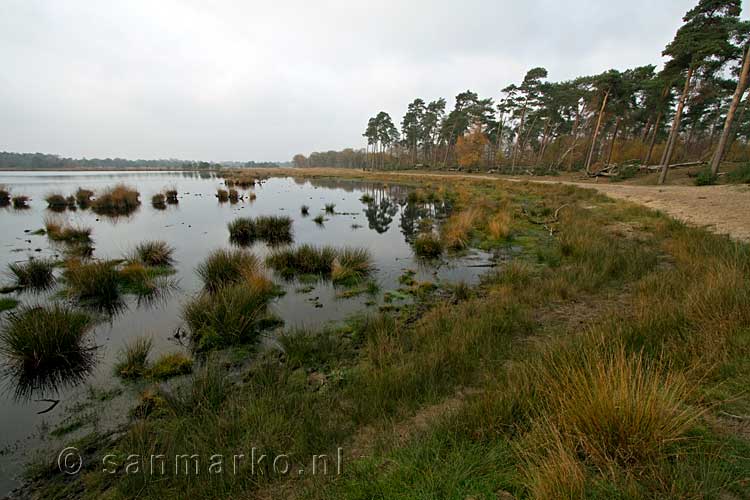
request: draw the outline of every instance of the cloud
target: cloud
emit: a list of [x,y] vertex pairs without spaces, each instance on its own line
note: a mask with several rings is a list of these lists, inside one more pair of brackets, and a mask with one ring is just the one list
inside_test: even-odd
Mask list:
[[56,152],[68,156],[150,158],[175,157],[208,160],[287,160],[295,153],[363,145],[361,134],[368,117],[383,109],[399,121],[407,103],[417,96],[430,100],[443,96],[451,102],[454,95],[468,88],[494,98],[507,84],[519,81],[529,67],[545,66],[554,81],[610,69],[661,63],[660,53],[694,2],[681,0],[606,2],[589,0],[565,1],[434,0],[365,2],[340,0],[255,2],[221,1],[131,0],[127,2],[6,0],[0,20],[0,150]]

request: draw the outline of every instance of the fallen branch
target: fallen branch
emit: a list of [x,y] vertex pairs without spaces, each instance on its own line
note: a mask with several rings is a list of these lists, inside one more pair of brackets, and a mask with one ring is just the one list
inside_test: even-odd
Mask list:
[[39,415],[47,413],[53,410],[60,402],[60,400],[44,399],[39,399],[41,400],[36,400],[36,402],[45,402],[52,403],[50,407],[45,410],[37,412]]

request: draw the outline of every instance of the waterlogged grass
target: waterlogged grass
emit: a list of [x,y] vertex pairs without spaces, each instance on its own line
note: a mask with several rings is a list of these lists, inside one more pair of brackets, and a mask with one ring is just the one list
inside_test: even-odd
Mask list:
[[162,193],[158,193],[153,195],[151,199],[152,206],[157,209],[166,209],[167,204],[166,201],[166,196]]
[[88,209],[91,205],[92,199],[95,193],[91,190],[79,187],[75,194],[75,199],[77,204],[79,208],[84,209]]
[[335,214],[335,204],[331,203],[327,203],[329,204],[325,204],[324,210],[325,208],[325,213],[330,214]]
[[17,307],[20,303],[19,299],[4,297],[0,297],[0,313],[12,310]]
[[219,188],[217,191],[216,196],[219,202],[221,203],[228,202],[229,200],[229,191]]
[[268,311],[268,302],[279,293],[271,281],[255,278],[243,282],[226,284],[210,292],[205,292],[190,300],[183,309],[183,318],[188,327],[192,344],[195,350],[201,351],[254,342],[266,328],[276,325],[278,321]]
[[[203,498],[254,497],[353,498],[747,498],[748,438],[737,428],[750,409],[750,397],[746,392],[750,346],[750,250],[748,246],[670,221],[661,215],[567,186],[498,185],[452,181],[457,215],[473,207],[481,211],[459,232],[489,248],[505,251],[511,232],[518,254],[487,275],[478,287],[458,286],[439,291],[397,313],[362,317],[333,330],[284,332],[279,338],[279,353],[261,354],[234,377],[211,361],[178,390],[156,389],[145,395],[136,420],[114,446],[121,454],[184,453],[232,455],[248,441],[269,453],[287,453],[292,470],[309,470],[309,456],[344,449],[345,465],[342,476],[308,477],[251,474],[247,463],[238,475],[151,478],[125,474],[113,481],[101,471],[89,470],[86,481],[72,483],[88,497],[157,498],[193,496]],[[191,333],[203,330],[223,345],[258,336],[258,322],[246,334],[239,331],[260,307],[246,307],[247,290],[236,290],[218,303],[209,292],[201,295]],[[275,269],[331,270],[338,251],[299,247],[272,252],[268,263]],[[416,286],[413,276],[407,276],[402,285]],[[496,217],[501,229],[491,228]]]
[[353,285],[365,280],[373,272],[372,256],[366,249],[349,247],[337,248],[330,246],[317,246],[304,244],[294,248],[285,248],[274,251],[266,259],[266,264],[285,278],[291,278],[296,276],[313,275],[332,279],[334,283]]
[[39,258],[33,258],[25,262],[11,263],[7,266],[14,283],[14,286],[23,289],[35,291],[40,291],[49,289],[54,285],[56,280],[54,274],[55,261],[51,259]]
[[439,257],[443,252],[443,242],[437,235],[432,232],[428,232],[418,235],[415,239],[412,245],[415,255],[422,258],[429,259],[433,259]]
[[69,224],[65,221],[55,217],[45,217],[44,222],[46,232],[49,239],[53,241],[68,243],[87,243],[91,241],[91,237],[92,229],[88,227],[74,226]]
[[11,201],[14,209],[25,209],[29,208],[30,197],[23,195],[17,195],[12,197]]
[[48,205],[48,208],[55,211],[59,211],[71,208],[76,209],[76,201],[75,197],[71,196],[67,197],[62,194],[58,193],[51,193],[44,198]]
[[160,381],[191,373],[193,364],[190,358],[181,353],[167,353],[162,355],[152,363],[149,358],[153,345],[153,340],[149,337],[143,336],[135,339],[125,345],[118,355],[118,361],[115,367],[115,375],[126,380],[134,380],[144,378],[148,378]]
[[135,211],[141,204],[139,192],[133,188],[123,184],[118,184],[114,186],[106,189],[97,195],[94,199],[91,204],[92,209],[98,214],[114,216],[123,215],[128,215]]
[[230,241],[239,245],[250,245],[256,241],[260,240],[272,245],[289,244],[292,240],[292,218],[284,216],[260,216],[256,218],[243,217],[238,218],[228,223],[228,228],[230,235]]
[[205,290],[212,292],[216,291],[225,286],[246,281],[250,277],[257,274],[260,269],[260,263],[255,255],[247,251],[239,249],[219,249],[214,251],[197,267],[196,272],[203,282]]
[[171,267],[175,262],[173,256],[174,252],[174,248],[164,241],[158,240],[139,243],[135,248],[129,258],[130,262],[137,262],[146,266],[159,267]]
[[7,314],[0,335],[0,354],[3,359],[3,374],[12,380],[14,392],[17,398],[27,398],[33,395],[55,394],[59,389],[76,385],[88,375],[94,363],[94,347],[88,335],[94,324],[91,317],[84,313],[59,304],[44,307],[40,306],[24,306]]

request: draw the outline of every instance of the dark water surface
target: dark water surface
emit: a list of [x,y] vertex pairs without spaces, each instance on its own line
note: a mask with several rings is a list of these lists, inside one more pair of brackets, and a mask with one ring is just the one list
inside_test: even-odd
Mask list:
[[[48,241],[46,236],[29,234],[43,227],[43,217],[52,214],[43,198],[52,191],[71,196],[79,186],[97,191],[122,181],[140,191],[142,206],[132,215],[115,219],[99,216],[88,210],[67,211],[57,215],[76,225],[92,227],[96,258],[120,258],[141,241],[159,239],[174,246],[179,290],[154,305],[139,305],[131,299],[123,312],[96,325],[93,335],[97,348],[97,366],[82,384],[52,396],[62,402],[51,412],[39,415],[50,403],[35,401],[44,394],[21,402],[14,398],[12,381],[3,379],[0,397],[0,495],[17,485],[17,477],[31,450],[43,447],[51,458],[56,457],[62,443],[48,437],[50,430],[69,422],[72,414],[83,415],[92,411],[91,420],[107,422],[110,427],[126,419],[137,389],[123,384],[112,375],[118,351],[129,340],[148,333],[154,340],[152,357],[162,352],[186,349],[170,338],[182,324],[180,317],[182,304],[201,287],[194,270],[211,250],[230,246],[226,224],[237,216],[288,215],[293,219],[294,243],[361,246],[370,249],[377,269],[374,276],[381,290],[376,300],[382,302],[383,293],[399,287],[398,279],[407,268],[416,271],[418,280],[449,282],[476,282],[490,256],[476,251],[449,262],[428,265],[414,258],[409,241],[416,233],[420,217],[444,214],[450,207],[417,205],[407,202],[410,187],[337,180],[301,181],[290,178],[272,178],[255,187],[256,201],[246,198],[237,204],[219,203],[214,194],[224,181],[211,173],[175,172],[0,172],[0,184],[10,188],[13,195],[29,195],[32,199],[30,209],[0,208],[0,283],[11,281],[6,274],[8,263],[26,261],[30,256],[61,257],[61,247]],[[301,284],[275,278],[288,292],[272,303],[272,310],[285,321],[285,327],[316,327],[332,321],[339,321],[361,311],[378,309],[365,303],[373,297],[336,298],[336,290],[330,283],[318,282],[310,293],[300,293]],[[171,186],[179,191],[179,204],[160,211],[150,205],[151,196]],[[103,405],[86,405],[96,393],[121,388],[123,393]],[[50,301],[54,291],[43,295],[13,294],[26,305]],[[336,203],[336,215],[327,215],[322,227],[312,219],[324,210],[325,203]],[[270,250],[259,242],[249,248],[261,258]],[[368,206],[359,200],[367,192],[376,200]],[[311,215],[302,217],[299,206],[308,204]]]

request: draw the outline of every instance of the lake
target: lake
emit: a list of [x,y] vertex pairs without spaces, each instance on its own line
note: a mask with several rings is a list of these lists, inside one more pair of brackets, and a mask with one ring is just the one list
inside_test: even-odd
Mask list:
[[[118,259],[128,253],[136,244],[149,240],[162,240],[174,247],[176,289],[154,303],[141,303],[129,298],[124,309],[110,316],[101,316],[92,335],[97,346],[95,367],[80,384],[53,394],[38,394],[22,400],[14,396],[14,380],[4,377],[0,397],[0,494],[15,487],[24,462],[38,449],[48,449],[49,456],[56,456],[64,441],[52,436],[76,414],[85,414],[92,424],[64,435],[67,440],[95,425],[106,431],[125,421],[141,386],[123,383],[112,374],[119,350],[130,340],[148,333],[154,339],[153,353],[180,351],[190,354],[190,349],[174,339],[174,333],[182,328],[181,306],[202,287],[194,269],[214,249],[232,247],[226,224],[238,216],[281,215],[292,217],[294,244],[352,246],[368,248],[376,265],[373,277],[380,287],[377,296],[361,295],[342,299],[339,288],[324,280],[309,284],[274,276],[274,280],[286,293],[272,302],[272,311],[285,322],[282,328],[315,327],[344,320],[360,312],[376,312],[384,301],[384,294],[399,288],[399,278],[410,269],[419,281],[476,283],[492,256],[476,249],[454,258],[428,262],[415,258],[410,243],[419,230],[420,219],[438,219],[450,213],[451,206],[411,202],[409,186],[342,180],[301,180],[290,177],[274,177],[257,184],[237,203],[220,203],[215,192],[225,184],[222,178],[211,172],[140,171],[126,172],[0,172],[0,184],[8,187],[13,195],[28,195],[31,199],[28,209],[0,208],[0,263],[3,285],[11,281],[7,265],[34,257],[63,258],[61,243],[51,242],[45,234],[31,234],[44,227],[44,217],[55,216],[76,225],[91,227],[95,259]],[[142,205],[132,214],[115,218],[97,215],[90,210],[66,210],[59,213],[48,210],[45,195],[55,192],[71,196],[80,186],[97,192],[121,182],[138,189]],[[2,296],[18,298],[24,306],[62,300],[59,282],[56,289],[42,293],[18,292]],[[179,202],[158,210],[151,205],[151,196],[172,186],[179,192]],[[322,225],[312,221],[330,202],[335,204],[335,214],[326,214]],[[271,249],[259,241],[248,248],[262,259]],[[262,344],[271,346],[278,329],[268,333]],[[51,403],[40,399],[57,399],[61,403],[45,414]],[[94,405],[90,401],[102,398],[101,394],[109,394],[106,403]],[[310,206],[309,216],[303,216],[299,210],[302,204]],[[366,193],[373,201],[365,203],[359,199]],[[11,312],[1,313],[3,326]]]

